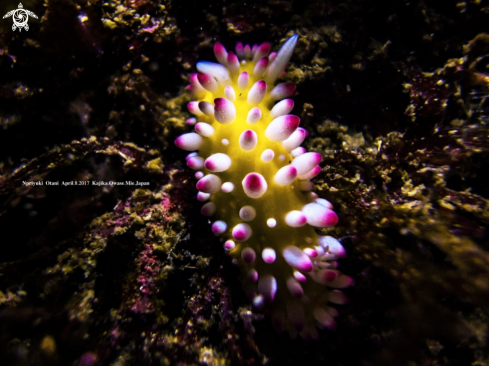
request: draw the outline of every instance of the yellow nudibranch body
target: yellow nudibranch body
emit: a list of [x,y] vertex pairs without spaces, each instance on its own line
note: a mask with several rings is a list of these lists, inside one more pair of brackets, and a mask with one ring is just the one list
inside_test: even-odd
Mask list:
[[269,311],[275,328],[279,331],[287,329],[294,338],[298,333],[305,339],[318,338],[316,327],[334,329],[337,312],[329,303],[344,304],[348,298],[337,289],[350,286],[354,281],[337,270],[336,259],[344,256],[345,252],[340,242],[329,236],[318,236],[314,228],[332,226],[339,220],[330,203],[313,193],[314,184],[309,180],[321,172],[321,154],[307,151],[300,146],[309,133],[299,126],[300,118],[290,114],[294,106],[293,100],[287,98],[295,94],[295,85],[287,82],[274,86],[276,80],[284,70],[294,50],[298,37],[294,35],[286,41],[278,53],[269,54],[270,43],[252,46],[237,44],[236,53],[228,51],[218,42],[213,49],[219,63],[200,62],[196,65],[199,73],[191,75],[189,89],[194,99],[188,106],[189,111],[196,116],[187,120],[187,124],[194,126],[195,132],[186,133],[176,139],[175,144],[182,149],[193,152],[187,156],[187,165],[196,171],[198,200],[205,202],[200,212],[212,220],[212,231],[223,239],[224,247],[244,270],[245,289],[255,309]]

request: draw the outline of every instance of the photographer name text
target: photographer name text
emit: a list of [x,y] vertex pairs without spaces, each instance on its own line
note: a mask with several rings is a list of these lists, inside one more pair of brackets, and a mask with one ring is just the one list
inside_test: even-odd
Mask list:
[[149,182],[131,181],[77,181],[71,180],[73,181],[36,181],[32,182],[28,181],[24,181],[21,183],[25,186],[149,186]]

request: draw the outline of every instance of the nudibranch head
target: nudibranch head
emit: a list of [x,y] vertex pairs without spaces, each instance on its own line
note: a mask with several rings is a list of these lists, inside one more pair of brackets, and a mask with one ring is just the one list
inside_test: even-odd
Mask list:
[[337,312],[330,304],[344,304],[348,298],[337,289],[350,286],[353,280],[337,271],[337,259],[344,256],[345,252],[339,241],[330,236],[317,236],[315,229],[335,225],[339,220],[330,203],[311,192],[315,185],[309,181],[321,172],[321,155],[314,152],[307,152],[301,145],[309,133],[299,126],[301,118],[290,114],[295,104],[290,98],[295,92],[296,86],[286,82],[275,85],[293,53],[298,38],[295,34],[285,42],[278,52],[270,54],[270,43],[251,46],[238,43],[235,52],[228,52],[222,44],[216,43],[214,50],[218,63],[203,61],[197,63],[197,73],[191,75],[188,88],[194,100],[188,104],[188,110],[196,116],[187,120],[187,124],[194,126],[195,132],[186,133],[176,139],[175,144],[184,150],[192,151],[187,158],[187,165],[196,171],[198,200],[205,203],[200,212],[213,220],[212,231],[223,238],[225,248],[245,272],[246,291],[256,309],[270,311],[275,328],[279,331],[288,329],[293,337],[298,333],[305,339],[318,338],[316,327],[334,329]]

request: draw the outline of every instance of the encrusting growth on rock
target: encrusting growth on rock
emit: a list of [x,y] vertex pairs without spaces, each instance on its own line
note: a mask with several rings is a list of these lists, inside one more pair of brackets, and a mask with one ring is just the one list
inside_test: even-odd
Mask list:
[[304,339],[318,338],[316,327],[333,329],[338,311],[329,305],[347,303],[347,297],[337,289],[350,286],[354,281],[337,270],[337,259],[345,256],[345,251],[339,241],[329,236],[318,236],[314,229],[335,225],[339,220],[330,203],[311,192],[315,185],[309,181],[321,172],[321,154],[307,151],[300,146],[309,133],[300,126],[300,118],[289,113],[293,110],[294,102],[288,98],[294,95],[296,87],[290,83],[275,84],[292,55],[299,36],[295,35],[286,41],[278,52],[269,54],[270,46],[268,42],[252,47],[238,43],[234,52],[228,52],[220,42],[213,47],[218,63],[203,61],[197,63],[198,73],[191,75],[188,88],[194,100],[188,104],[188,110],[196,116],[187,120],[188,125],[194,126],[195,131],[181,135],[175,142],[178,147],[191,152],[187,158],[187,165],[196,171],[198,200],[205,202],[200,213],[211,218],[213,233],[225,239],[224,247],[244,270],[246,291],[256,309],[271,312],[274,327],[279,331],[287,329],[294,338],[298,332]]

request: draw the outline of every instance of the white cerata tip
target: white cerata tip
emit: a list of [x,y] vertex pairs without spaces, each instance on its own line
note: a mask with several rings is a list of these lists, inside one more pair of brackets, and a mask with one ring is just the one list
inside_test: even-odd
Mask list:
[[228,67],[232,75],[235,76],[238,74],[240,67],[239,61],[237,56],[232,52],[229,52],[227,56],[227,61]]
[[225,66],[227,65],[227,58],[228,54],[226,49],[221,43],[217,42],[216,42],[214,46],[214,53],[216,58],[219,62],[221,64]]
[[271,84],[275,82],[287,65],[294,51],[294,49],[298,39],[298,35],[296,33],[286,41],[282,46],[273,60],[270,64],[266,72],[264,77],[267,83]]
[[207,137],[209,137],[213,135],[215,131],[213,127],[209,124],[204,122],[199,122],[195,124],[195,131],[201,135]]
[[210,198],[211,194],[203,192],[198,192],[197,196],[197,200],[202,201],[200,202],[204,202]]
[[313,152],[309,152],[296,157],[290,164],[296,168],[299,175],[307,173],[313,169],[317,165],[322,161],[322,156],[318,153]]
[[224,83],[230,80],[229,70],[224,66],[220,64],[206,61],[199,61],[196,66],[198,71],[204,74],[210,75],[216,78],[219,83]]
[[313,268],[313,265],[310,259],[300,248],[293,246],[287,246],[282,253],[284,258],[289,265],[293,268],[299,271],[304,272],[311,272]]
[[296,210],[292,210],[286,214],[285,221],[288,226],[293,227],[299,227],[303,226],[307,223],[307,219],[305,215],[300,211]]
[[276,253],[274,249],[270,248],[264,248],[262,252],[262,259],[263,259],[265,263],[273,263],[276,259]]
[[212,230],[214,234],[215,235],[217,236],[222,234],[223,233],[227,230],[227,223],[221,220],[217,220],[219,221],[215,221],[212,225]]
[[225,193],[229,193],[233,191],[234,189],[235,188],[233,183],[231,182],[226,182],[221,186],[221,190]]
[[195,170],[201,170],[204,166],[204,161],[202,157],[198,156],[196,156],[189,158],[187,161],[187,166]]
[[274,151],[270,149],[266,149],[266,151],[265,149],[261,155],[261,160],[265,163],[267,163],[274,159]]
[[338,218],[335,212],[324,206],[317,203],[311,203],[302,207],[301,212],[306,216],[308,224],[315,227],[327,227],[335,225],[338,221]]
[[185,123],[187,124],[185,125],[191,126],[195,125],[195,124],[197,121],[198,120],[194,117],[190,118],[188,118]]
[[196,186],[199,191],[206,193],[215,193],[219,191],[222,184],[222,183],[221,179],[217,176],[213,174],[208,174],[198,181]]
[[264,57],[257,62],[253,71],[253,76],[255,79],[263,76],[269,64],[269,60],[268,57]]
[[296,168],[290,165],[287,165],[278,170],[274,177],[274,182],[279,185],[282,186],[288,185],[292,183],[295,179],[297,176],[297,172]]
[[256,62],[263,58],[264,57],[268,56],[271,46],[269,42],[264,42],[257,48],[253,58],[253,61]]
[[[297,148],[293,150],[290,152],[291,154],[294,158],[307,152],[307,150],[303,147],[297,147]],[[299,179],[303,179],[301,178],[299,177]]]
[[255,106],[259,104],[263,99],[266,93],[267,89],[267,85],[265,81],[261,80],[259,80],[253,85],[249,91],[247,99],[248,104],[252,106]]
[[198,134],[193,132],[192,132],[181,135],[175,141],[175,145],[180,148],[187,151],[192,151],[199,150],[202,146],[204,142],[203,138]]
[[235,248],[235,244],[234,241],[230,240],[227,240],[224,245],[224,248],[229,251],[233,250]]
[[252,229],[251,228],[248,224],[240,223],[233,228],[232,233],[233,238],[237,241],[242,242],[246,241],[247,240],[251,237],[252,233]]
[[207,74],[199,73],[198,72],[197,78],[202,87],[207,90],[211,92],[217,92],[219,88],[218,82],[217,82],[213,76]]
[[241,59],[244,57],[244,48],[242,42],[238,42],[236,45],[236,48],[235,48],[237,56]]
[[329,236],[319,236],[319,245],[330,253],[336,256],[337,257],[342,258],[346,256],[346,251],[343,246],[338,240],[333,237]]
[[294,115],[285,115],[276,118],[269,124],[265,131],[265,135],[270,141],[277,142],[283,141],[290,137],[292,133],[296,130],[300,122],[300,118]]
[[317,165],[310,171],[297,177],[301,180],[308,180],[313,178],[317,176],[321,171],[322,170],[320,166],[318,165]]
[[199,109],[205,114],[210,117],[214,117],[214,106],[209,102],[205,101],[201,101],[198,105]]
[[261,109],[257,107],[253,107],[248,113],[246,122],[250,124],[254,124],[258,122],[261,119],[262,115]]
[[234,122],[236,118],[236,109],[234,103],[230,101],[225,98],[216,98],[214,101],[214,114],[217,121],[222,124],[228,124]]
[[228,85],[229,86],[226,86],[224,91],[225,93],[226,98],[232,102],[234,102],[236,99],[236,94],[234,89],[232,86]]
[[212,172],[222,172],[228,170],[232,163],[232,162],[231,158],[227,155],[223,153],[217,153],[210,156],[206,159],[204,164],[206,169]]
[[247,151],[252,151],[256,146],[258,141],[258,137],[256,133],[252,130],[244,130],[246,131],[242,132],[239,138],[239,143],[242,150]]
[[261,174],[257,173],[248,173],[242,181],[242,185],[245,193],[248,197],[256,199],[262,196],[266,192],[268,187],[267,183],[265,179]]
[[273,118],[288,114],[293,110],[294,106],[294,101],[291,99],[284,99],[275,105],[270,112],[270,117]]
[[293,132],[289,138],[281,142],[282,145],[286,150],[291,151],[295,149],[301,145],[304,140],[308,135],[308,131],[303,128],[299,127]]
[[247,72],[243,72],[239,75],[238,80],[238,85],[239,89],[243,90],[247,88],[249,80],[249,75]]
[[282,83],[275,86],[275,88],[271,91],[269,97],[273,100],[280,100],[294,95],[296,88],[295,84],[294,84],[287,82],[286,83]]

